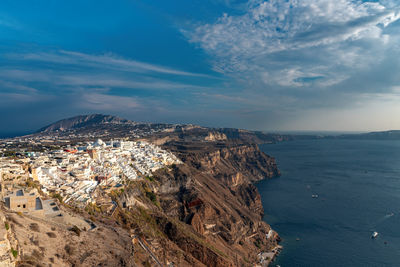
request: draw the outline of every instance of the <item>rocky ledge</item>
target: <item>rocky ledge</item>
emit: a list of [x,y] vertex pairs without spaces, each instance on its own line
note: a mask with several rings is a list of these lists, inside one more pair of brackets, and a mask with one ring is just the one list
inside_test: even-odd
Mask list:
[[[256,145],[232,143],[228,141],[198,142],[170,141],[162,146],[175,153],[184,163],[159,170],[145,181],[132,183],[117,199],[119,206],[124,208],[118,209],[115,216],[119,222],[151,242],[155,254],[167,264],[172,262],[177,266],[253,266],[260,261],[259,253],[270,252],[276,248],[279,237],[263,219],[263,209],[260,195],[254,183],[262,179],[280,176],[274,158],[262,153]],[[136,253],[136,262],[146,262],[146,254]],[[267,266],[268,258],[262,263]]]

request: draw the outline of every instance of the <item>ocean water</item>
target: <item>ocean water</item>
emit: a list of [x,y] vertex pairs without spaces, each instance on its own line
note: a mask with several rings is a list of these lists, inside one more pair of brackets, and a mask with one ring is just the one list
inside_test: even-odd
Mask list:
[[28,132],[0,132],[0,139],[10,138],[14,137],[21,136],[29,134]]
[[[273,265],[288,266],[400,266],[400,141],[314,140],[285,142],[271,145],[263,145],[259,147],[266,153],[275,157],[282,173],[282,177],[261,181],[257,186],[261,194],[265,212],[265,219],[282,237],[283,250]],[[374,230],[380,234],[376,239],[371,239]],[[319,198],[312,198],[312,194],[318,194]]]

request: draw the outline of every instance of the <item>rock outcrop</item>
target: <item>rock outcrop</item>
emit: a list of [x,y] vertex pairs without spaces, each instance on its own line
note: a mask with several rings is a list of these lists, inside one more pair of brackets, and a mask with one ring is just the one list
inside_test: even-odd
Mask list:
[[214,131],[210,131],[208,135],[208,136],[205,137],[205,140],[208,141],[222,141],[227,140],[227,136],[223,133],[218,132]]
[[[272,228],[262,220],[263,214],[263,209],[260,196],[254,182],[267,178],[278,176],[279,172],[274,159],[261,152],[256,145],[232,144],[228,142],[219,143],[213,142],[171,142],[164,144],[164,148],[173,151],[184,163],[160,170],[155,173],[152,181],[146,181],[145,185],[141,185],[144,190],[154,192],[157,200],[156,205],[147,201],[147,210],[152,210],[152,216],[157,219],[152,223],[153,227],[152,232],[159,232],[159,238],[153,235],[151,238],[162,240],[168,248],[167,258],[181,266],[253,266],[257,261],[257,253],[265,251],[271,251],[277,244],[277,237],[268,239],[267,234]],[[137,188],[128,189],[120,198],[127,205],[128,210],[136,210],[140,205],[129,206],[140,198]],[[141,203],[146,204],[146,200],[142,198]],[[182,254],[186,255],[183,259],[178,257]]]

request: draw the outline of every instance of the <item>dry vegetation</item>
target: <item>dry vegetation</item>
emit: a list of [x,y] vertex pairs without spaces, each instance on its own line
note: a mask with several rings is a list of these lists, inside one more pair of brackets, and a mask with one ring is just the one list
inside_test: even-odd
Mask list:
[[99,225],[94,231],[84,231],[76,226],[68,227],[61,227],[45,221],[6,212],[7,219],[19,244],[18,251],[18,259],[17,266],[89,266],[132,266],[131,257],[132,249],[130,236],[127,231],[116,226]]

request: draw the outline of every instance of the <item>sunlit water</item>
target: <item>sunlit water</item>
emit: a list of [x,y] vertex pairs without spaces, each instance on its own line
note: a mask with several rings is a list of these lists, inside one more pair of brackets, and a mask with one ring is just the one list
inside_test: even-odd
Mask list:
[[[317,140],[284,142],[272,145],[264,145],[260,148],[268,154],[275,157],[282,173],[281,177],[263,181],[258,184],[265,211],[265,220],[282,236],[284,249],[273,265],[290,266],[400,266],[400,141]],[[371,239],[374,230],[380,234],[376,239]],[[313,194],[318,194],[318,198],[312,198]]]

